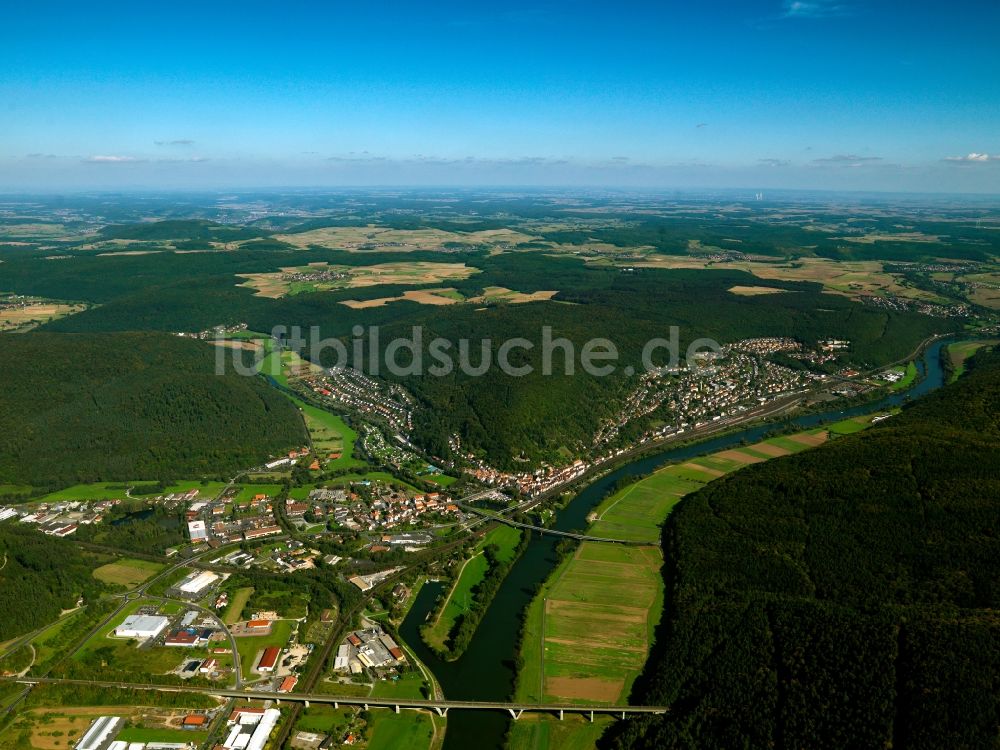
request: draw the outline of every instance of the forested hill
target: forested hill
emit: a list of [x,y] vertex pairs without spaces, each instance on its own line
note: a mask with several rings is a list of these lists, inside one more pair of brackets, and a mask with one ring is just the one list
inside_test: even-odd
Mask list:
[[758,465],[712,483],[677,506],[664,531],[669,593],[657,648],[633,697],[638,703],[671,705],[668,716],[619,724],[606,742],[617,748],[996,748],[1000,708],[1000,355],[978,356],[972,373],[879,426],[806,453]]
[[291,403],[258,378],[215,374],[215,353],[209,344],[162,334],[30,334],[0,336],[0,482],[42,487],[86,481],[155,479],[228,474],[307,441],[303,424]]

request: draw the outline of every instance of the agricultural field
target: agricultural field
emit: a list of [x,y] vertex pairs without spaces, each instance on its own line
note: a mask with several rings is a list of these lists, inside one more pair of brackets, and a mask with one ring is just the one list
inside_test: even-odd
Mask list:
[[326,469],[348,468],[354,466],[364,466],[364,462],[353,457],[354,449],[357,438],[357,432],[347,425],[341,417],[319,408],[307,404],[297,399],[293,399],[301,410],[307,427],[315,454]]
[[353,309],[362,309],[382,306],[389,303],[401,301],[411,301],[419,304],[434,305],[448,305],[463,301],[464,297],[453,288],[447,288],[408,290],[399,296],[360,300],[343,300],[339,303]]
[[131,558],[126,558],[107,564],[95,569],[93,573],[94,577],[103,582],[123,586],[127,588],[133,588],[144,582],[163,569],[163,565],[159,563]]
[[436,229],[394,229],[371,225],[363,227],[329,227],[291,234],[276,235],[275,239],[292,245],[298,248],[320,247],[358,252],[409,252],[423,250],[446,250],[456,246],[495,246],[528,242],[538,238],[514,230],[500,229],[469,232],[454,232]]
[[485,287],[481,296],[471,297],[467,300],[471,303],[487,304],[497,302],[504,302],[512,304],[520,304],[537,301],[549,300],[557,294],[559,290],[544,290],[531,293],[524,293],[498,286]]
[[272,378],[285,388],[289,387],[289,381],[309,375],[321,373],[321,368],[300,357],[296,352],[273,350],[269,344],[264,347],[268,352],[261,362],[259,368],[260,372]]
[[828,430],[831,434],[840,435],[852,434],[863,430],[870,426],[870,417],[854,417],[837,422],[828,426]]
[[39,301],[17,306],[6,305],[0,300],[0,332],[24,332],[43,324],[87,309],[85,305],[45,301]]
[[744,286],[738,285],[727,289],[731,293],[740,296],[755,296],[788,292],[789,290],[772,287],[751,285]]
[[525,713],[517,722],[512,722],[507,741],[507,750],[593,750],[602,734],[613,722],[612,718],[598,715],[592,723],[585,717],[568,714],[561,720],[552,716]]
[[360,266],[345,266],[314,263],[307,266],[283,268],[276,272],[245,274],[238,275],[244,281],[237,285],[253,289],[256,296],[274,299],[301,293],[327,291],[338,289],[363,288],[385,285],[398,285],[409,286],[435,284],[466,279],[479,270],[463,263],[449,263],[424,261],[386,263]]
[[368,728],[369,736],[368,750],[397,750],[401,748],[412,748],[416,750],[436,747],[439,742],[443,740],[443,732],[438,728],[436,719],[429,713],[422,711],[403,710],[399,715],[387,709],[371,711],[371,722]]
[[522,649],[524,666],[518,678],[517,696],[519,700],[576,703],[613,703],[626,698],[633,682],[644,666],[653,631],[660,616],[663,597],[662,558],[658,547],[637,547],[583,542],[558,568],[529,606]]
[[965,362],[981,348],[998,344],[1000,340],[993,339],[989,340],[977,340],[956,342],[949,345],[947,351],[953,369],[950,382],[954,382],[965,373]]

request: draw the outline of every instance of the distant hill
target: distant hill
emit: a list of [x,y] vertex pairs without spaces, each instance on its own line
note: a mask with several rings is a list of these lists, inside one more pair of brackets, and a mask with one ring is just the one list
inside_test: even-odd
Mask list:
[[668,596],[656,649],[632,700],[673,707],[666,717],[620,723],[604,743],[617,748],[975,748],[996,747],[1000,714],[1000,356],[980,355],[971,374],[870,431],[836,440],[822,448],[753,467],[715,482],[679,503],[664,530]]
[[163,334],[69,334],[31,333],[0,336],[0,367],[3,373],[0,391],[0,483],[26,483],[40,487],[89,481],[149,479],[229,474],[307,440],[301,420],[291,402],[256,378],[214,374],[215,353],[210,345]]
[[226,225],[200,219],[176,219],[159,221],[112,225],[103,228],[99,234],[105,239],[115,239],[153,241],[173,240],[234,241],[259,237],[268,233],[249,227]]

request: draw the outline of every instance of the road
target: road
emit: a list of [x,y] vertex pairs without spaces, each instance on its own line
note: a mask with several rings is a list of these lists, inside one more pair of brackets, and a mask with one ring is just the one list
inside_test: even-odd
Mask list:
[[23,678],[12,681],[31,686],[39,684],[59,684],[137,690],[152,690],[166,692],[197,693],[229,698],[256,700],[288,701],[305,705],[315,703],[358,706],[367,709],[371,707],[391,708],[395,710],[406,709],[434,710],[442,716],[451,710],[500,710],[509,712],[516,719],[524,712],[602,714],[663,714],[671,710],[666,706],[614,705],[600,704],[592,705],[472,701],[376,698],[360,696],[336,696],[327,694],[301,693],[278,694],[264,691],[241,691],[222,688],[189,687],[174,685],[159,685],[110,681],[80,680],[53,678]]
[[466,505],[462,502],[458,502],[459,507],[464,511],[514,527],[536,531],[541,534],[569,538],[581,541],[608,543],[632,546],[649,546],[649,542],[645,542],[601,537],[578,533],[557,530],[516,521],[505,516],[492,513]]

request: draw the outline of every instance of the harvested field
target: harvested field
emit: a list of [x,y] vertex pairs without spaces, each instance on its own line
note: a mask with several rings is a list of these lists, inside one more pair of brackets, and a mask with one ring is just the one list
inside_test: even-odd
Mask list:
[[491,302],[501,301],[513,304],[520,304],[529,302],[550,300],[557,294],[558,290],[537,291],[532,293],[522,293],[503,287],[492,286],[484,288],[484,294],[480,296],[469,298],[469,302],[481,304]]
[[[583,543],[548,584],[545,597],[533,603],[534,612],[530,622],[537,622],[533,645],[542,666],[541,672],[537,674],[535,691],[546,699],[574,702],[613,702],[622,698],[641,669],[646,657],[651,630],[659,616],[658,602],[662,599],[662,581],[658,571],[662,561],[658,548],[630,547]],[[628,590],[627,602],[622,601],[622,590]]]
[[775,445],[764,442],[750,446],[755,451],[771,457],[779,457],[789,455],[790,451]]
[[790,440],[810,447],[814,447],[824,443],[829,439],[829,434],[826,430],[816,433],[802,433],[789,436]]
[[103,252],[98,253],[96,257],[136,256],[155,254],[163,252],[162,250],[153,250],[127,250]]
[[131,588],[145,581],[163,568],[162,564],[150,561],[126,558],[97,568],[92,572],[95,578],[106,583],[122,585]]
[[262,351],[264,347],[262,341],[251,339],[228,339],[226,340],[216,340],[212,341],[213,345],[231,349],[236,349],[252,351]]
[[396,262],[361,266],[341,266],[316,263],[298,267],[286,267],[277,272],[237,275],[243,282],[236,285],[255,289],[255,296],[275,298],[294,294],[352,288],[359,288],[388,285],[418,286],[465,279],[479,270],[463,263],[415,262]]
[[764,458],[734,449],[723,451],[717,454],[719,457],[745,464],[757,463],[765,460]]
[[711,478],[715,478],[723,476],[725,472],[715,469],[713,469],[695,462],[688,462],[682,465],[685,468],[705,473]]
[[453,296],[444,296],[449,292],[455,292],[454,288],[435,289],[408,290],[398,297],[387,297],[360,301],[356,300],[344,300],[339,303],[354,309],[362,309],[382,306],[396,301],[412,301],[420,304],[437,305],[452,305],[462,300]]
[[741,286],[737,285],[727,289],[731,293],[740,296],[755,296],[779,293],[788,292],[789,290],[771,287],[759,286]]
[[554,694],[570,700],[578,700],[597,703],[614,703],[622,689],[619,681],[585,677],[553,677],[548,680],[549,689]]
[[0,309],[0,331],[19,329],[27,329],[84,310],[86,306],[78,305],[44,302],[22,306]]

